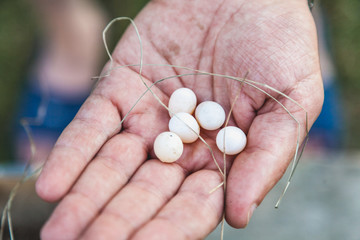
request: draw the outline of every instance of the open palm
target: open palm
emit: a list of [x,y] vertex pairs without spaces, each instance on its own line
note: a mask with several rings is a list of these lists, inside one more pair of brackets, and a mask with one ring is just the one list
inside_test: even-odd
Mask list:
[[[156,160],[152,148],[153,141],[160,132],[166,131],[169,119],[168,113],[150,93],[146,94],[120,126],[120,121],[128,112],[146,88],[139,78],[139,66],[114,70],[108,77],[101,80],[70,125],[66,128],[53,149],[37,183],[37,192],[44,199],[50,201],[62,200],[41,232],[44,239],[73,239],[82,237],[88,239],[202,239],[213,230],[221,219],[224,204],[222,188],[209,195],[209,192],[223,181],[206,145],[199,140],[192,144],[186,144],[183,155],[179,161],[173,164],[166,164]],[[243,1],[213,1],[203,0],[191,1],[159,0],[149,3],[135,20],[143,41],[144,63],[157,64],[156,66],[144,66],[142,74],[148,85],[160,79],[174,75],[194,73],[184,69],[159,65],[170,64],[242,78],[249,71],[248,78],[272,86],[298,102],[308,111],[310,125],[314,122],[320,111],[323,99],[322,85],[318,61],[316,33],[311,15],[304,0],[283,1],[265,0]],[[151,89],[165,104],[174,90],[181,87],[191,88],[196,94],[199,102],[210,99],[221,104],[227,113],[239,93],[229,124],[238,126],[247,133],[248,143],[244,151],[237,156],[229,157],[227,164],[229,172],[226,196],[226,215],[228,223],[235,227],[245,227],[253,211],[283,174],[295,150],[297,134],[297,124],[280,105],[259,90],[232,80],[206,75],[187,75],[161,82]],[[133,28],[129,28],[116,47],[113,56],[117,65],[137,64],[140,58],[139,43]],[[271,93],[296,116],[302,126],[301,139],[305,136],[305,112],[283,96],[262,88]],[[212,148],[219,163],[222,167],[222,154],[216,150],[214,142],[216,132],[202,130],[201,134]]]

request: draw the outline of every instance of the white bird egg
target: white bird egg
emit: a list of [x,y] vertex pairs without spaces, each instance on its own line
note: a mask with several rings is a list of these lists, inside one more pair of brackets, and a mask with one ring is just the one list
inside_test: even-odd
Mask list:
[[174,162],[180,158],[183,152],[183,143],[180,138],[179,136],[174,133],[170,132],[163,132],[157,136],[154,142],[154,150],[155,154],[159,159],[160,161],[169,163]]
[[201,127],[207,130],[215,130],[221,127],[225,121],[225,112],[221,105],[213,101],[204,101],[198,105],[195,111],[195,116]]
[[181,112],[182,113],[177,113],[170,119],[169,124],[169,130],[172,132],[176,133],[181,139],[184,143],[191,143],[197,140],[198,136],[200,132],[200,128],[195,118],[191,115],[189,113]]
[[[197,103],[197,99],[195,94],[191,89],[187,88],[180,88],[176,90],[175,90],[170,97],[168,105],[169,110],[175,114],[181,112],[185,112],[191,114],[194,112]],[[174,115],[169,112],[171,118]]]
[[[232,126],[227,126],[219,131],[216,138],[216,143],[219,150],[223,152],[225,151],[225,154],[231,155],[235,155],[239,153],[245,148],[247,141],[246,135],[245,134],[240,128]],[[224,139],[225,141],[225,149],[224,148]]]

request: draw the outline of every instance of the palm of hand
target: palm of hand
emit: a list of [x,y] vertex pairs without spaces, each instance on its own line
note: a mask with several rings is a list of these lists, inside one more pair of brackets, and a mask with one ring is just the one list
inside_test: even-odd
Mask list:
[[[80,111],[75,119],[65,130],[51,154],[37,185],[38,193],[46,200],[56,200],[66,195],[43,230],[43,237],[66,233],[65,238],[87,237],[124,238],[131,236],[139,239],[161,236],[165,239],[174,238],[200,238],[206,236],[216,225],[221,218],[223,206],[223,194],[221,189],[209,195],[210,190],[217,186],[222,180],[207,147],[200,141],[185,147],[185,152],[178,164],[167,165],[153,159],[152,143],[157,134],[166,130],[169,118],[167,111],[148,93],[133,110],[121,127],[120,122],[146,88],[139,79],[137,67],[112,71],[110,77],[102,80]],[[299,18],[310,15],[303,8],[302,13],[296,12],[290,8],[303,7],[304,3],[292,3],[287,6],[263,5],[255,6],[244,3],[198,6],[194,3],[172,2],[168,3],[160,1],[149,4],[136,20],[143,41],[144,63],[171,64],[239,77],[250,71],[249,78],[268,84],[290,96],[304,106],[310,114],[310,123],[314,121],[321,106],[321,80],[317,60],[315,38],[311,22],[299,24]],[[244,85],[234,108],[230,123],[243,129],[248,135],[248,145],[244,152],[234,158],[228,158],[229,175],[227,192],[226,213],[229,223],[238,228],[247,224],[252,205],[258,205],[266,194],[281,176],[295,150],[296,124],[281,107],[258,90]],[[153,91],[166,103],[172,92],[179,87],[189,87],[197,94],[199,101],[212,100],[219,102],[228,111],[240,89],[240,83],[217,77],[193,75],[164,81],[153,87]],[[131,28],[121,40],[114,52],[114,60],[121,65],[139,63],[138,40]],[[148,86],[157,79],[190,72],[183,69],[157,66],[144,66],[143,75]],[[301,126],[305,124],[304,113],[296,106],[290,104],[289,108],[299,119]],[[201,134],[214,150],[215,133],[203,132]],[[221,165],[222,154],[215,150],[216,158]]]

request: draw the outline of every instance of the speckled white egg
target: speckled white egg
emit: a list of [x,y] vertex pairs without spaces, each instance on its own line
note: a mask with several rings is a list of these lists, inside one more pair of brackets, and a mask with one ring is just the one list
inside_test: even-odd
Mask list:
[[200,128],[195,118],[191,115],[189,113],[181,112],[182,113],[177,113],[170,119],[169,124],[169,130],[172,132],[176,133],[181,139],[184,143],[191,143],[197,140],[198,136],[200,132]]
[[[175,114],[181,112],[185,112],[191,114],[194,112],[197,103],[197,99],[195,94],[191,89],[187,88],[180,88],[176,90],[175,90],[170,97],[168,105],[169,110]],[[174,115],[169,112],[171,118]]]
[[225,120],[225,112],[221,105],[213,101],[205,101],[198,105],[195,111],[195,116],[201,127],[207,130],[215,130],[219,128],[224,124]]
[[[239,153],[245,148],[247,141],[246,135],[245,134],[240,128],[232,126],[227,126],[219,131],[216,138],[216,144],[220,151],[224,152],[229,155],[234,155]],[[225,149],[224,146],[224,139],[225,141]],[[225,134],[225,139],[224,137]]]
[[179,136],[174,133],[170,132],[163,132],[157,136],[154,142],[154,150],[155,154],[159,159],[160,161],[169,163],[174,162],[180,158],[183,152],[183,143],[180,138]]

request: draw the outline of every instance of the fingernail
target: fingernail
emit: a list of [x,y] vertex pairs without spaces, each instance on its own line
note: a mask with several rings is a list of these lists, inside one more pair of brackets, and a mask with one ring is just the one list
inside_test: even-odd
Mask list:
[[257,204],[253,203],[255,204],[252,204],[248,212],[247,224],[246,224],[247,226],[249,222],[251,217],[252,217],[254,211],[257,207]]

